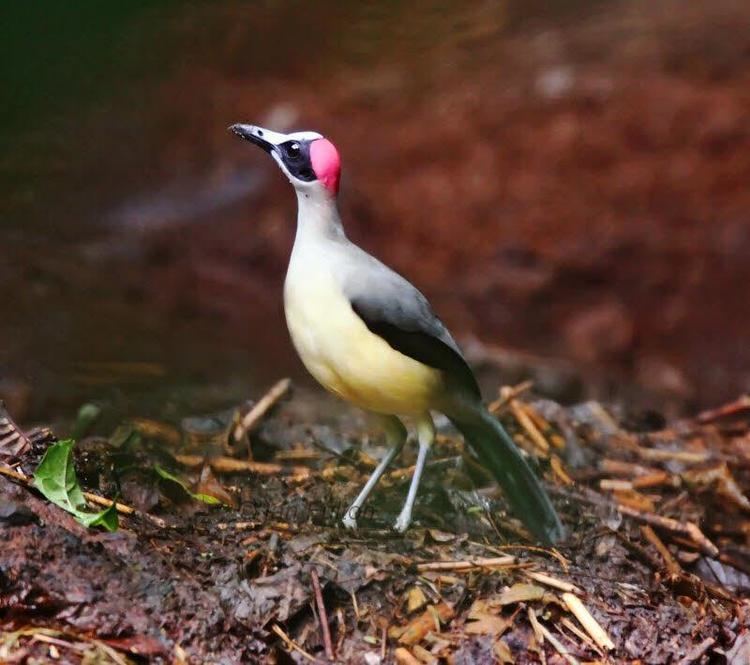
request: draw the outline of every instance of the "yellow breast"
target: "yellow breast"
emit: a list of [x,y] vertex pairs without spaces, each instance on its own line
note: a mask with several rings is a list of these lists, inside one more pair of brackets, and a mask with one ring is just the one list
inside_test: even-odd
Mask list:
[[325,388],[362,408],[381,413],[401,415],[416,415],[433,407],[442,386],[441,373],[393,349],[385,340],[371,332],[352,309],[349,302],[331,275],[323,269],[296,272],[291,267],[285,285],[284,295],[286,319],[293,343],[306,368]]

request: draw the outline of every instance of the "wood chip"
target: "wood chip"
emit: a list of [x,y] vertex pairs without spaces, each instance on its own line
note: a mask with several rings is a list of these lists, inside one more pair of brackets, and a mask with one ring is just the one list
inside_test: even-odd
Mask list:
[[708,452],[697,452],[682,450],[678,450],[674,451],[670,450],[645,448],[639,447],[636,452],[644,459],[655,461],[677,461],[691,464],[701,463],[709,460],[712,455]]
[[633,489],[641,489],[662,486],[671,486],[675,487],[679,486],[680,478],[660,469],[651,473],[645,474],[636,478],[632,482]]
[[571,593],[567,592],[562,594],[562,599],[569,610],[576,618],[592,639],[604,652],[613,651],[616,647],[606,632],[591,614],[578,597]]
[[603,479],[599,481],[599,486],[602,491],[629,491],[633,489],[633,485],[630,480],[614,479]]
[[559,456],[553,453],[550,457],[550,465],[556,477],[565,485],[571,485],[575,482],[573,480],[564,467],[563,463]]
[[532,419],[526,411],[526,406],[516,399],[510,401],[511,411],[519,424],[527,434],[540,454],[546,457],[549,453],[550,448],[550,444],[536,426]]
[[407,645],[411,645],[419,643],[428,632],[435,632],[435,622],[436,616],[440,623],[445,623],[454,617],[454,611],[452,607],[446,603],[441,603],[436,606],[429,606],[424,612],[409,623],[398,638],[399,643]]
[[661,471],[652,467],[645,467],[640,465],[613,459],[604,458],[599,461],[598,468],[604,473],[619,476],[635,477]]
[[496,602],[501,605],[507,605],[522,602],[527,602],[539,600],[544,596],[544,588],[533,584],[523,583],[517,583],[505,590],[497,597]]
[[399,665],[421,665],[421,661],[414,656],[409,650],[403,647],[398,647],[394,652],[394,656],[395,662]]
[[614,490],[613,496],[619,506],[626,506],[637,511],[648,512],[652,512],[656,507],[653,501],[647,496],[635,490]]

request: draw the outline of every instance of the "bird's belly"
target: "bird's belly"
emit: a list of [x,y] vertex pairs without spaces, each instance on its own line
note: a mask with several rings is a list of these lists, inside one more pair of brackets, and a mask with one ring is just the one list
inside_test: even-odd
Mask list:
[[394,350],[385,340],[371,332],[352,309],[348,301],[332,279],[321,276],[290,282],[290,275],[285,286],[285,310],[288,327],[294,345],[308,371],[328,390],[364,409],[386,414],[411,415],[422,413],[434,406],[442,386],[442,380],[440,372]]

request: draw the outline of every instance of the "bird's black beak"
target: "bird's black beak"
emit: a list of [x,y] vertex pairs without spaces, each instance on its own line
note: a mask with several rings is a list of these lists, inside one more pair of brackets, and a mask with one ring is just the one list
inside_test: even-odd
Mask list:
[[268,131],[254,125],[238,124],[233,124],[227,129],[236,135],[256,145],[269,154],[273,151],[275,147],[274,143],[264,138],[264,134]]

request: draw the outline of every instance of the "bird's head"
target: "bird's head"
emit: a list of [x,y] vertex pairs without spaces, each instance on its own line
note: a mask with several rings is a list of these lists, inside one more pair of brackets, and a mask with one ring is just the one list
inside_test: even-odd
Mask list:
[[312,193],[316,192],[335,197],[338,193],[340,174],[340,158],[337,150],[331,142],[316,132],[304,131],[287,134],[272,131],[258,126],[246,124],[234,124],[229,129],[238,136],[258,146],[271,155],[297,191],[304,193]]

